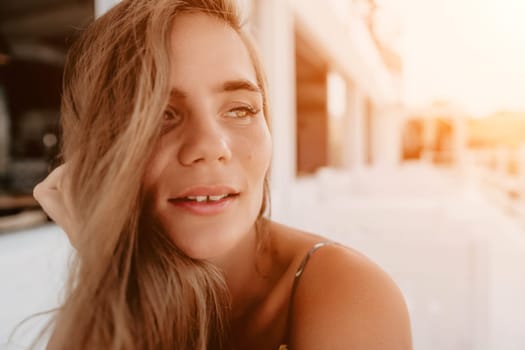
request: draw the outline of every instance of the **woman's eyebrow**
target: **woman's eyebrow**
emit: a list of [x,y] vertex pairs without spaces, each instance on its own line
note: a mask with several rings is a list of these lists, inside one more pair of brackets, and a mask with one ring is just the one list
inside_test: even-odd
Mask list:
[[170,98],[173,99],[183,99],[187,97],[187,94],[181,90],[175,87],[171,89],[170,94]]
[[[261,88],[255,84],[248,80],[244,79],[239,79],[235,80],[229,80],[224,82],[218,86],[213,90],[216,92],[229,92],[243,90],[257,93],[262,94]],[[187,93],[176,87],[172,87],[170,94],[170,99],[184,99],[188,97]]]
[[258,93],[262,93],[260,87],[248,80],[243,79],[239,79],[237,80],[230,80],[225,82],[216,89],[219,92],[227,92],[241,90],[245,90]]

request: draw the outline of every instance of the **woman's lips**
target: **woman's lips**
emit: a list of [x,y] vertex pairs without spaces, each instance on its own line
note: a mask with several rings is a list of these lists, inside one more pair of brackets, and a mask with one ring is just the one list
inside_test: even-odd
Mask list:
[[170,199],[169,202],[172,205],[177,208],[182,209],[192,214],[199,215],[216,215],[221,213],[227,209],[236,199],[237,201],[238,193],[233,195],[229,195],[221,199],[217,200],[203,200],[199,197],[199,201],[195,200],[190,200],[186,198],[182,198]]
[[239,191],[230,186],[222,185],[208,185],[210,186],[202,185],[193,186],[187,189],[176,195],[176,199],[192,196],[192,197],[199,196],[216,196],[225,194],[228,195],[238,194]]

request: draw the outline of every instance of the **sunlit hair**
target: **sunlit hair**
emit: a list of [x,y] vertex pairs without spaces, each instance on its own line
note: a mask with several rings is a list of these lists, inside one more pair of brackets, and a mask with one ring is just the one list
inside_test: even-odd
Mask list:
[[[188,258],[163,234],[147,228],[142,217],[142,175],[161,131],[161,118],[168,103],[170,68],[169,45],[172,26],[179,14],[192,11],[205,12],[224,21],[237,31],[250,52],[264,100],[264,111],[267,116],[266,87],[260,63],[251,40],[245,31],[235,2],[226,0],[124,0],[89,26],[70,50],[65,70],[62,106],[63,156],[72,174],[71,190],[82,230],[75,233],[78,255],[71,273],[64,303],[57,313],[48,350],[117,349],[206,349],[223,348],[227,337],[230,302],[226,285],[222,272],[209,263]],[[265,181],[265,198],[256,224],[261,234],[262,214],[266,208],[267,181]]]

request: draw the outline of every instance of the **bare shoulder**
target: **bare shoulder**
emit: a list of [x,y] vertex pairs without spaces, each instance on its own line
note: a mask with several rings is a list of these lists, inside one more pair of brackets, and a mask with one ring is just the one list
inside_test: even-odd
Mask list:
[[339,245],[325,245],[312,254],[297,284],[291,307],[289,337],[289,348],[296,350],[321,349],[362,349],[373,350],[377,349],[406,350],[412,349],[409,317],[404,299],[398,287],[383,270],[363,255],[352,249]]

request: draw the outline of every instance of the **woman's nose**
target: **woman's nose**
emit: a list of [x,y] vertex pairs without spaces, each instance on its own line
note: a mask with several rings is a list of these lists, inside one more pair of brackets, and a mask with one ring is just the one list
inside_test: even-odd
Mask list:
[[225,162],[231,159],[232,155],[228,140],[227,134],[223,128],[216,122],[208,120],[201,120],[190,123],[184,133],[184,140],[178,154],[179,160],[181,164],[188,166],[198,163],[212,162],[216,161]]

